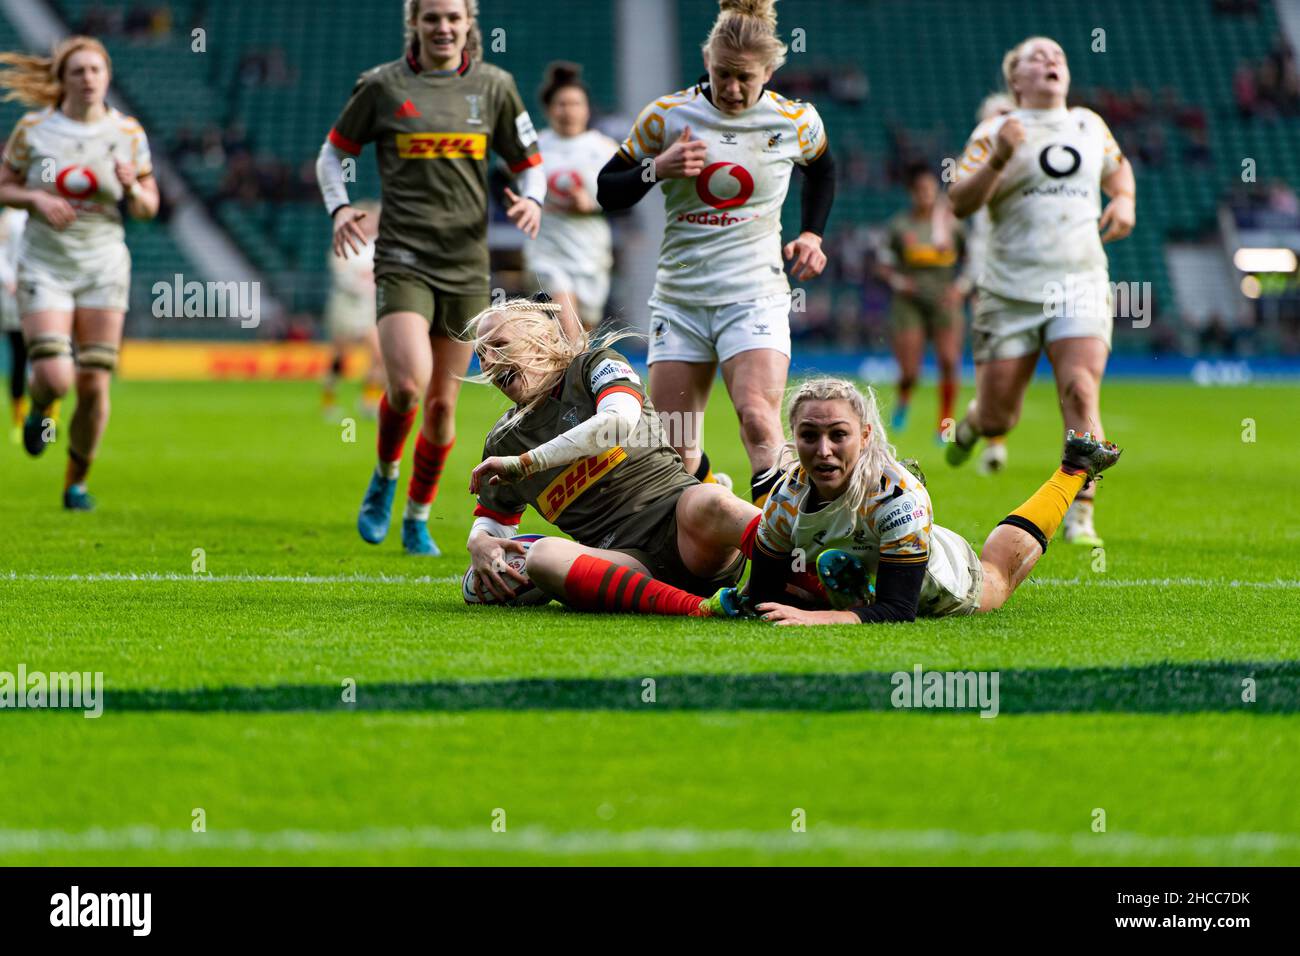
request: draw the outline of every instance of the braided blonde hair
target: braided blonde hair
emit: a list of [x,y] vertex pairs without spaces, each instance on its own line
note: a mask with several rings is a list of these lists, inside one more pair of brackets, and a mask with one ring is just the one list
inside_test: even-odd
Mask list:
[[781,41],[776,32],[777,21],[775,9],[776,0],[719,0],[720,12],[702,48],[705,61],[712,64],[728,63],[745,54],[758,54],[765,67],[775,70],[785,63],[788,47]]
[[[844,401],[863,425],[871,425],[871,433],[866,445],[851,471],[846,491],[834,504],[855,512],[861,509],[870,495],[878,488],[883,470],[890,464],[897,464],[896,449],[889,442],[883,425],[875,392],[869,385],[862,392],[851,381],[827,377],[805,380],[795,390],[787,403],[787,417],[792,436],[796,427],[800,406],[810,401]],[[792,437],[783,447],[779,460],[790,457],[798,461],[795,443]]]

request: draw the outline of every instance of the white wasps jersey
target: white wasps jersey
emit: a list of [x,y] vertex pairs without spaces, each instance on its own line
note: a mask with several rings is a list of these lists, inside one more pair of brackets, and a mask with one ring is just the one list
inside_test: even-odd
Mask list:
[[1098,231],[1101,203],[1100,183],[1125,161],[1106,123],[1094,111],[1083,108],[1047,110],[1020,109],[981,123],[972,133],[955,173],[958,181],[991,159],[998,132],[1008,117],[1016,117],[1027,134],[1004,169],[987,204],[992,228],[978,286],[1010,299],[1041,303],[1052,297],[1052,290],[1075,284],[1108,283],[1108,264]]
[[327,317],[352,317],[357,324],[365,326],[373,325],[375,321],[375,280],[374,269],[375,243],[372,239],[362,247],[360,253],[343,259],[330,252],[328,259],[331,276],[331,289],[326,308]]
[[898,564],[923,564],[927,568],[917,612],[924,617],[950,612],[969,596],[972,548],[960,535],[933,522],[933,508],[927,491],[917,478],[895,462],[888,463],[882,474],[879,487],[857,511],[849,511],[840,500],[809,512],[809,499],[813,486],[802,466],[793,466],[773,490],[765,506],[757,534],[757,546],[773,557],[785,557],[798,549],[808,570],[815,569],[818,556],[826,549],[839,549],[855,554],[874,578],[882,560]]
[[563,137],[548,128],[539,134],[538,141],[547,174],[547,202],[539,233],[535,241],[525,245],[527,259],[531,267],[543,263],[556,263],[571,275],[588,275],[606,272],[612,267],[612,244],[610,227],[602,212],[578,213],[569,209],[569,202],[579,182],[594,202],[597,194],[597,179],[599,172],[619,148],[616,142],[598,130],[588,130],[574,137]]
[[104,118],[94,123],[79,122],[52,108],[25,114],[13,131],[5,148],[4,161],[23,176],[26,187],[46,191],[67,199],[76,212],[76,220],[61,232],[53,229],[39,216],[31,216],[24,234],[22,258],[60,270],[96,271],[105,262],[119,263],[123,254],[124,230],[118,205],[125,192],[115,173],[116,162],[133,162],[140,178],[152,173],[151,155],[144,131],[135,119],[110,108]]
[[812,104],[787,99],[766,89],[755,105],[736,117],[723,113],[709,101],[704,84],[657,99],[643,110],[619,153],[628,161],[637,165],[667,149],[689,125],[692,137],[707,143],[705,169],[693,179],[667,179],[662,182],[667,220],[660,253],[655,292],[657,298],[696,305],[717,305],[746,301],[790,291],[781,256],[780,218],[794,163],[804,165],[819,158],[828,145],[821,119]]

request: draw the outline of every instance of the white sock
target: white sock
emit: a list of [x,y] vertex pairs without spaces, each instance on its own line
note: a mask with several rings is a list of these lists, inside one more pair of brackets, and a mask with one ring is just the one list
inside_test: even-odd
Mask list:
[[414,519],[427,522],[431,508],[431,503],[420,504],[408,497],[404,511],[403,519]]
[[379,461],[376,468],[376,473],[381,477],[392,480],[396,479],[399,475],[401,462],[400,459],[392,462]]

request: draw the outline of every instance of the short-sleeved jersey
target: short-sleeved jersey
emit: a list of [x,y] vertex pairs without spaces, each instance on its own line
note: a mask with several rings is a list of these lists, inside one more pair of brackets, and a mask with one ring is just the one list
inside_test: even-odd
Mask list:
[[707,143],[704,171],[696,178],[663,180],[667,221],[661,247],[654,295],[666,300],[697,305],[718,305],[745,301],[789,291],[781,254],[780,218],[794,164],[805,165],[819,158],[827,147],[827,136],[819,115],[810,103],[791,100],[765,89],[756,104],[736,117],[721,112],[709,99],[707,81],[664,97],[645,107],[618,153],[627,161],[638,165],[666,150],[689,125],[692,137]]
[[886,247],[891,266],[915,281],[920,299],[936,303],[955,278],[959,261],[964,249],[964,231],[959,223],[951,222],[949,234],[943,241],[936,241],[932,219],[918,220],[907,209],[895,215],[887,224]]
[[832,502],[818,506],[813,486],[802,466],[793,466],[772,491],[763,511],[755,545],[770,557],[785,558],[800,548],[807,568],[815,568],[817,557],[826,549],[840,549],[856,555],[874,578],[882,560],[902,564],[923,564],[927,568],[917,612],[923,615],[951,605],[952,582],[958,579],[958,568],[966,562],[969,546],[958,534],[935,524],[930,496],[918,479],[894,461],[884,467],[878,488],[855,513],[848,510],[842,503]]
[[618,148],[614,141],[597,130],[588,130],[573,137],[563,137],[548,128],[539,134],[539,147],[546,158],[547,190],[546,212],[536,240],[525,247],[525,255],[529,263],[560,263],[570,274],[587,275],[607,272],[612,264],[612,242],[609,224],[601,212],[583,213],[572,211],[566,203],[573,195],[576,182],[580,184],[594,201],[597,194],[597,176]]
[[409,55],[363,73],[328,137],[342,151],[358,156],[366,143],[376,143],[383,209],[376,255],[376,275],[411,271],[426,278],[436,288],[457,295],[483,294],[489,290],[489,255],[487,245],[488,151],[496,152],[516,173],[542,162],[535,131],[510,73],[486,63],[466,60],[456,72],[421,71],[419,62]]
[[1017,118],[1025,129],[1025,138],[1006,165],[987,204],[992,229],[978,286],[1007,298],[1028,302],[1043,302],[1069,281],[1107,283],[1109,267],[1097,227],[1102,208],[1100,183],[1125,161],[1105,122],[1093,111],[1083,108],[1049,110],[1018,109],[1005,116],[994,117],[975,127],[956,169],[958,182],[991,158],[998,132],[1009,116]]
[[152,175],[152,160],[145,133],[136,119],[110,108],[102,119],[91,124],[74,120],[58,110],[49,108],[24,115],[11,133],[4,152],[4,162],[23,177],[25,187],[51,193],[67,200],[76,211],[76,220],[64,230],[56,230],[38,215],[30,217],[24,234],[20,257],[60,271],[94,273],[123,258],[124,229],[119,204],[125,192],[114,171],[117,161],[134,163],[139,178]]
[[518,456],[554,438],[595,414],[600,398],[612,391],[629,391],[642,402],[641,421],[628,441],[567,465],[554,467],[513,484],[484,485],[479,492],[477,513],[511,525],[530,503],[542,516],[581,544],[606,548],[616,534],[624,534],[642,513],[661,514],[665,500],[673,500],[685,488],[696,484],[664,436],[660,422],[637,374],[620,353],[604,347],[578,355],[545,401],[519,421],[511,424],[509,412],[494,425],[485,442],[484,456]]

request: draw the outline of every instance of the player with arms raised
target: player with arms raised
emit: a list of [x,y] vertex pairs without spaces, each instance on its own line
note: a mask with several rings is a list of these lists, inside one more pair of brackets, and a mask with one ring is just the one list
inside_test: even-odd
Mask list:
[[562,306],[564,320],[571,331],[581,327],[593,330],[600,324],[609,292],[612,261],[611,229],[595,199],[598,173],[618,147],[616,142],[589,126],[591,112],[588,92],[576,63],[556,62],[549,65],[540,96],[550,125],[539,133],[539,145],[545,158],[548,175],[545,218],[536,240],[525,249],[526,266],[535,273],[543,290]]
[[31,368],[30,407],[22,433],[27,453],[39,456],[52,436],[46,423],[49,407],[75,385],[78,401],[68,429],[68,459],[62,503],[67,510],[92,510],[95,502],[86,489],[86,479],[108,421],[110,380],[117,364],[129,294],[131,265],[119,203],[137,220],[155,217],[160,202],[146,137],[139,123],[105,103],[111,80],[111,61],[102,43],[90,37],[74,36],[61,42],[49,58],[12,53],[0,54],[0,59],[11,68],[0,76],[0,85],[13,98],[40,109],[23,116],[9,138],[0,167],[0,204],[29,211],[16,267],[17,300]]
[[[490,381],[515,404],[488,433],[483,461],[471,474],[470,490],[479,496],[468,544],[477,583],[500,599],[508,599],[512,580],[533,585],[579,609],[707,616],[711,612],[705,599],[739,580],[745,562],[738,548],[744,528],[759,517],[756,509],[717,484],[702,484],[685,472],[679,456],[665,441],[658,418],[636,374],[622,355],[604,345],[593,345],[584,331],[571,338],[556,319],[557,304],[522,299],[485,311],[473,324],[474,342],[483,370],[481,381]],[[526,578],[508,565],[506,552],[524,552],[523,544],[511,540],[528,505],[575,540],[546,536],[527,549]]]
[[[667,217],[654,293],[650,301],[650,394],[670,424],[670,435],[690,472],[706,480],[710,464],[695,440],[699,430],[688,426],[702,417],[718,365],[737,414],[752,473],[751,496],[760,503],[769,489],[781,442],[780,406],[789,371],[791,292],[781,259],[793,260],[791,275],[800,281],[819,276],[827,261],[821,245],[834,194],[834,170],[822,121],[811,104],[789,100],[765,87],[785,59],[786,47],[776,35],[775,0],[720,0],[721,11],[702,50],[707,73],[693,88],[663,96],[643,110],[628,138],[600,175],[598,200],[605,209],[628,209],[662,181]],[[804,170],[800,235],[781,247],[780,212],[795,166]]]
[[[1017,423],[1025,391],[1044,348],[1052,363],[1065,427],[1101,435],[1100,387],[1112,340],[1113,307],[1104,242],[1125,238],[1135,224],[1135,179],[1104,121],[1090,109],[1066,107],[1070,76],[1064,50],[1051,38],[1030,37],[1006,53],[1003,76],[1017,109],[981,123],[972,133],[949,193],[956,214],[965,218],[987,205],[992,226],[972,326],[972,350],[976,365],[976,398],[948,448],[948,461],[956,466],[968,457],[980,437],[1004,435]],[[1090,546],[1101,544],[1093,523],[1093,485],[1086,485],[1063,525],[1065,540]],[[1111,199],[1102,212],[1101,193]]]
[[489,304],[489,257],[487,245],[488,150],[498,153],[519,177],[517,194],[507,189],[507,216],[531,239],[537,235],[546,188],[536,134],[510,73],[482,62],[477,0],[405,0],[406,55],[363,74],[323,146],[317,164],[318,182],[334,224],[334,252],[340,256],[359,253],[366,240],[360,225],[366,212],[349,204],[344,162],[353,163],[367,142],[377,145],[383,212],[375,252],[376,309],[387,388],[379,406],[378,461],[358,515],[358,531],[366,542],[377,544],[387,535],[403,449],[422,400],[424,411],[402,525],[402,546],[413,555],[438,555],[427,526],[430,507],[455,436],[455,407],[472,348],[462,339],[468,320]]

